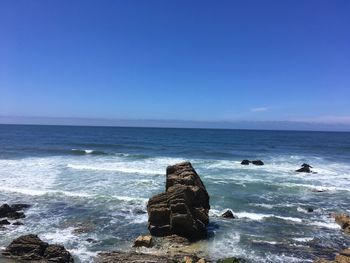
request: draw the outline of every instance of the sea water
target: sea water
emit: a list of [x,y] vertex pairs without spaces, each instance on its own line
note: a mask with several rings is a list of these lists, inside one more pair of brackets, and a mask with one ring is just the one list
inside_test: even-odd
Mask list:
[[[193,129],[126,128],[104,127],[41,126],[0,125],[0,203],[27,203],[33,205],[26,213],[23,226],[8,226],[5,230],[1,230],[0,247],[5,247],[15,238],[23,234],[34,233],[47,242],[62,244],[72,253],[77,262],[92,262],[99,251],[118,250],[129,250],[136,236],[148,233],[146,205],[148,198],[165,190],[165,171],[167,166],[186,160],[191,162],[203,181],[209,193],[211,208],[208,240],[202,241],[209,255],[214,259],[230,256],[238,256],[253,262],[310,262],[317,257],[333,257],[335,252],[350,245],[350,238],[343,234],[330,214],[340,212],[350,213],[350,133],[327,132],[273,131]],[[311,164],[315,173],[303,174],[294,172],[305,162]],[[262,159],[264,166],[240,165],[242,159]],[[232,220],[224,219],[219,216],[229,208],[239,218]],[[74,230],[83,226],[87,229],[80,234]],[[313,212],[308,212],[307,208],[314,208]]]

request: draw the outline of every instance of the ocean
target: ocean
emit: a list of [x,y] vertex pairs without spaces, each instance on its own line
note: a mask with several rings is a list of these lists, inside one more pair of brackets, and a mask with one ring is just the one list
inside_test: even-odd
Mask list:
[[[0,125],[0,203],[27,203],[33,205],[26,213],[23,226],[10,226],[0,231],[0,246],[5,247],[14,238],[27,233],[35,233],[45,241],[62,244],[72,253],[77,262],[92,262],[98,251],[115,250],[128,250],[138,235],[148,233],[146,205],[148,198],[165,190],[165,172],[167,166],[186,160],[190,161],[202,179],[210,195],[210,211],[209,238],[201,242],[211,257],[215,259],[230,256],[238,256],[253,262],[311,262],[318,256],[333,258],[332,254],[350,245],[350,238],[342,233],[330,214],[341,212],[350,213],[350,133],[334,132],[273,131],[190,129],[134,128],[59,126]],[[302,174],[294,172],[304,162],[313,166],[314,174]],[[265,166],[241,165],[243,159],[256,160],[261,158]],[[219,216],[229,208],[239,218],[232,220],[224,219]],[[79,234],[75,229],[82,226],[87,228]],[[308,208],[312,208],[314,212],[308,212]],[[87,242],[90,237],[95,242]]]

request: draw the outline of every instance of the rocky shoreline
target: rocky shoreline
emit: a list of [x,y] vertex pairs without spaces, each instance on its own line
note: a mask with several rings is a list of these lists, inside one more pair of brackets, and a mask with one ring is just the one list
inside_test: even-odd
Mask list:
[[[99,263],[126,262],[172,263],[176,262],[195,263],[213,262],[204,249],[199,246],[197,240],[207,239],[207,227],[209,223],[210,197],[200,177],[189,162],[183,162],[167,167],[166,175],[165,191],[150,198],[147,205],[148,219],[148,228],[150,235],[139,236],[135,241],[133,246],[128,252],[122,251],[100,252],[95,261]],[[1,254],[8,258],[22,261],[69,263],[75,262],[72,256],[63,246],[44,242],[35,233],[15,238]],[[20,219],[25,218],[25,210],[31,207],[27,204],[2,204],[0,208],[0,230],[6,230],[6,225],[20,225],[24,223]],[[316,259],[313,263],[350,263],[350,250],[346,249],[337,254],[333,261],[322,259]],[[333,215],[334,219],[341,227],[345,234],[350,234],[350,216],[343,214]],[[249,262],[245,259],[231,257],[215,261],[221,263],[230,263]],[[310,173],[312,167],[306,163],[296,172]],[[251,163],[255,165],[265,165],[261,160],[254,161],[242,160],[242,166]],[[221,217],[234,220],[236,216],[228,209]],[[83,226],[76,229],[77,233],[86,231],[93,226]],[[311,207],[307,212],[312,212]]]

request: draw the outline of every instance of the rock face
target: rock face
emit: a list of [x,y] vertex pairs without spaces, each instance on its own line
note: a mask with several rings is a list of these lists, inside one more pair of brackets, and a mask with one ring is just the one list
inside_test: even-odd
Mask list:
[[44,242],[36,235],[28,235],[22,236],[12,241],[12,243],[7,247],[3,253],[3,255],[9,257],[21,260],[31,260],[29,261],[38,260],[42,260],[42,262],[70,263],[74,261],[71,255],[63,246],[59,245],[49,245],[48,243]]
[[342,251],[337,255],[336,256],[334,260],[332,261],[327,260],[323,259],[318,259],[313,262],[316,263],[350,263],[350,248],[349,248]]
[[184,162],[171,166],[167,166],[166,177],[166,192],[157,195],[149,199],[147,207],[149,217],[148,221],[149,223],[148,227],[151,234],[155,236],[166,236],[174,234],[192,239],[199,239],[207,236],[207,232],[206,227],[209,222],[209,218],[208,213],[210,208],[209,201],[209,196],[203,183],[197,173],[189,162]]
[[350,216],[349,216],[345,214],[337,214],[339,215],[335,215],[335,220],[341,227],[345,233],[350,234]]

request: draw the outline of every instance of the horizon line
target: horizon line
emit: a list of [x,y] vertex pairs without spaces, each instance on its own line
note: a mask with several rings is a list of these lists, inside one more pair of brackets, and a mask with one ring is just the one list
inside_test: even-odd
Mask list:
[[161,128],[194,129],[210,129],[233,130],[255,130],[278,131],[311,131],[342,132],[350,132],[350,125],[342,123],[331,123],[313,122],[301,121],[279,120],[250,120],[222,121],[189,120],[167,119],[129,119],[107,118],[70,117],[52,117],[30,116],[0,116],[0,124],[5,125],[30,125],[53,126],[104,127],[147,128]]

